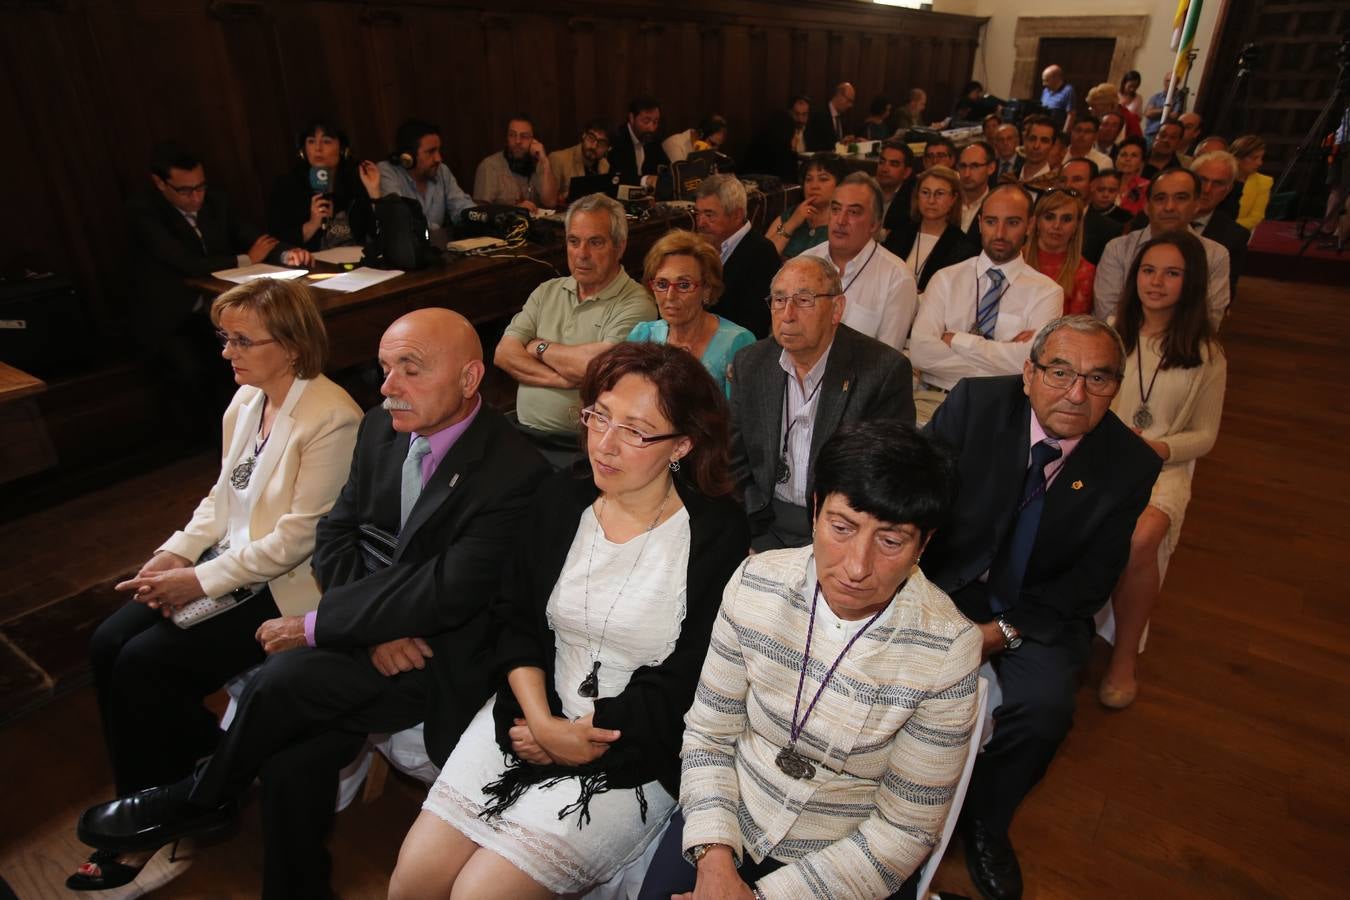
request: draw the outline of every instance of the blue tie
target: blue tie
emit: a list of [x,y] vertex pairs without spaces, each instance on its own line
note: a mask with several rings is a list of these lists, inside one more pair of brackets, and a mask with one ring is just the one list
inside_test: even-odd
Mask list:
[[405,524],[423,488],[422,473],[422,460],[431,450],[429,440],[423,436],[419,436],[411,442],[408,453],[402,468],[401,479],[401,491],[400,530]]
[[991,610],[998,615],[1013,606],[1020,595],[1022,584],[1037,535],[1047,487],[1044,468],[1062,455],[1059,445],[1047,441],[1039,442],[1031,448],[1032,462],[1026,474],[1016,518],[1007,541],[991,567],[987,584]]
[[987,339],[992,339],[998,314],[999,304],[1002,296],[1005,276],[999,269],[991,267],[986,273],[990,283],[988,288],[977,305],[976,328],[980,335]]

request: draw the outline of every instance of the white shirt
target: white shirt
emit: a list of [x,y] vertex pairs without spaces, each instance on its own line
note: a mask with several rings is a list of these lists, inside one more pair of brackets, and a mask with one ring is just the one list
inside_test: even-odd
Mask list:
[[[911,335],[909,357],[924,383],[949,391],[964,377],[1019,374],[1030,352],[1031,340],[1015,342],[1011,339],[1023,331],[1034,331],[1062,314],[1065,297],[1058,283],[1027,265],[1020,255],[997,266],[1005,276],[1007,286],[1000,301],[992,340],[973,332],[979,300],[989,287],[988,269],[996,267],[984,253],[936,272],[928,283]],[[945,332],[954,332],[950,347],[941,339]]]
[[627,128],[632,143],[634,148],[636,167],[639,182],[641,182],[643,166],[645,161],[645,146],[633,129],[630,123]]
[[1019,180],[1023,182],[1031,181],[1046,175],[1052,174],[1053,170],[1048,161],[1040,165],[1038,169],[1032,170],[1029,166],[1024,164]]
[[1102,152],[1093,146],[1085,154],[1074,154],[1071,148],[1066,156],[1066,161],[1080,158],[1089,160],[1096,163],[1100,172],[1107,169],[1114,168],[1114,163],[1110,156]]
[[750,222],[747,220],[739,229],[724,240],[719,250],[722,264],[725,266],[730,257],[741,241],[750,230]]
[[[803,383],[798,381],[794,364],[786,349],[780,352],[779,365],[787,374],[787,384],[780,436],[780,442],[786,437],[786,452],[789,474],[788,482],[775,485],[774,496],[779,500],[802,507],[806,506],[807,471],[810,463],[810,449],[819,397],[819,392],[832,344],[807,373]],[[781,444],[773,450],[780,452],[784,448]]]
[[[1099,261],[1094,281],[1094,295],[1093,316],[1105,321],[1115,314],[1124,288],[1129,269],[1140,246],[1151,238],[1151,226],[1121,236],[1108,242]],[[1197,234],[1206,253],[1208,268],[1207,301],[1210,319],[1216,331],[1222,323],[1230,300],[1229,279],[1230,263],[1228,251],[1223,245]]]
[[662,143],[662,147],[668,158],[672,163],[686,160],[693,151],[694,130],[690,129],[685,131],[678,132],[667,137]]
[[[908,338],[918,304],[917,281],[903,260],[871,239],[859,253],[844,266],[841,275],[846,301],[842,322],[857,331],[901,350]],[[828,241],[806,250],[802,254],[830,259]]]
[[989,192],[987,187],[984,192],[971,204],[966,204],[963,200],[961,214],[961,230],[967,233],[975,219],[981,205]]

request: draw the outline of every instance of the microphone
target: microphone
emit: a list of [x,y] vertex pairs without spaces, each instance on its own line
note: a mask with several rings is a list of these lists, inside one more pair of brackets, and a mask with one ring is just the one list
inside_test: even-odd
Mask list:
[[[320,194],[327,198],[331,197],[332,170],[326,167],[311,166],[309,172],[308,181],[311,192]],[[326,216],[321,223],[320,229],[325,232],[329,223]]]

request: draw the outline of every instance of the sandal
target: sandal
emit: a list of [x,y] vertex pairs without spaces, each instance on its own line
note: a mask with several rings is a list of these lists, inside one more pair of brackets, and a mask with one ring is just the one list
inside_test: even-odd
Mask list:
[[66,881],[66,887],[73,891],[95,891],[113,889],[127,885],[136,879],[146,864],[131,866],[118,862],[119,852],[107,850],[95,850],[85,862]]

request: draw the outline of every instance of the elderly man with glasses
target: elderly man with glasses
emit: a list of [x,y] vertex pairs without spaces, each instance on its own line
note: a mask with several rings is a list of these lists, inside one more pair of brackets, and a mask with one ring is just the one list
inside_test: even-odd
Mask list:
[[939,409],[925,431],[954,450],[962,487],[948,525],[937,532],[923,556],[924,571],[984,633],[984,654],[998,675],[1003,701],[994,711],[995,733],[976,763],[960,818],[967,867],[982,897],[1009,900],[1022,897],[1022,874],[1007,833],[1017,807],[1044,775],[1072,724],[1077,678],[1091,651],[1094,615],[1108,598],[1128,558],[1131,536],[1161,467],[1161,459],[1109,410],[1126,365],[1123,343],[1111,327],[1086,315],[1058,318],[1038,330],[1019,374],[962,380]]
[[811,542],[811,514],[807,506],[815,460],[824,442],[843,424],[874,419],[894,419],[913,424],[912,371],[909,362],[895,349],[842,324],[847,302],[838,270],[826,257],[801,255],[786,262],[774,278],[768,299],[773,335],[741,350],[733,360],[730,378],[732,387],[732,471],[742,492],[751,524],[753,549],[762,550],[804,546]]

